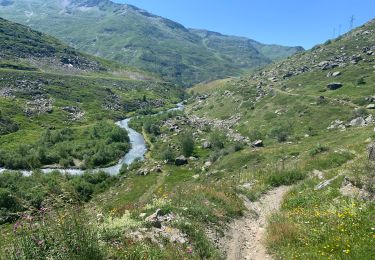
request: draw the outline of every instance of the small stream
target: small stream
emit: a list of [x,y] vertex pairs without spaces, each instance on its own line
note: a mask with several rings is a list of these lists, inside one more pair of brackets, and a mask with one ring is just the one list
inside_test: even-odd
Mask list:
[[[127,154],[122,158],[119,161],[116,165],[110,167],[104,168],[100,168],[84,170],[78,169],[40,169],[44,173],[50,173],[56,171],[67,174],[72,175],[81,175],[86,171],[97,172],[102,171],[107,173],[111,175],[115,175],[119,174],[120,170],[123,165],[129,165],[133,163],[136,159],[144,160],[144,157],[147,151],[147,148],[145,140],[142,134],[129,127],[129,123],[132,118],[128,118],[117,122],[116,123],[118,126],[124,129],[128,132],[129,138],[131,144],[131,148]],[[176,107],[168,110],[157,113],[160,114],[172,111],[183,110],[184,106],[182,102],[176,105]],[[16,170],[27,176],[32,174],[32,170]],[[0,174],[8,169],[0,168]]]

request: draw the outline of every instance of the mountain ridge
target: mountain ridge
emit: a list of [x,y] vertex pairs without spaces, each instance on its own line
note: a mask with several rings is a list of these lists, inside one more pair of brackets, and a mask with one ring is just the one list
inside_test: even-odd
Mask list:
[[[33,28],[52,35],[80,50],[91,54],[113,60],[160,75],[165,79],[184,86],[190,86],[196,83],[232,76],[237,76],[244,72],[269,64],[271,60],[286,57],[301,50],[300,47],[289,47],[279,46],[275,48],[271,46],[267,48],[269,55],[262,50],[263,45],[255,41],[239,37],[226,36],[221,34],[220,38],[203,38],[177,22],[150,13],[144,10],[131,5],[120,4],[107,0],[95,0],[91,1],[83,0],[51,0],[47,1],[35,0],[30,1],[16,0],[0,5],[0,16],[29,26]],[[208,42],[212,46],[206,46],[203,42]],[[238,60],[242,56],[243,61]],[[241,49],[244,45],[246,49]]]

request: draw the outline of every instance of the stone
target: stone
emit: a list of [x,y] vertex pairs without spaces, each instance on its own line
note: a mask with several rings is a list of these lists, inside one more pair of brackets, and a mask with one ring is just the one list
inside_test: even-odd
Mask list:
[[251,146],[254,147],[263,147],[264,146],[263,141],[264,140],[257,140],[253,142]]
[[162,171],[162,169],[161,165],[157,165],[154,169],[154,172],[159,173],[163,172]]
[[370,105],[366,106],[367,109],[375,109],[375,104],[368,104]]
[[149,174],[149,170],[147,169],[140,169],[137,171],[137,175],[144,176],[145,176]]
[[334,77],[340,76],[341,74],[341,72],[339,71],[335,71],[337,72],[333,72],[332,75]]
[[375,161],[375,142],[373,142],[373,143],[369,145],[368,150],[368,159],[372,161]]
[[352,126],[362,126],[366,125],[366,122],[364,118],[362,117],[358,117],[350,121],[349,125]]
[[336,120],[330,123],[332,124],[327,128],[328,130],[335,129],[344,129],[346,128],[343,121],[339,120]]
[[212,162],[208,161],[206,161],[204,165],[206,167],[210,167],[212,164]]
[[293,76],[294,74],[294,73],[290,71],[288,72],[284,75],[283,74],[283,79],[285,79]]
[[314,169],[312,172],[312,174],[313,176],[318,178],[319,179],[323,179],[324,177],[324,173],[321,171]]
[[338,82],[334,83],[331,83],[327,85],[327,88],[331,90],[336,90],[342,87],[343,85],[341,83],[337,83]]
[[339,177],[338,175],[332,178],[333,179],[326,180],[318,184],[315,188],[315,190],[320,190],[331,184],[334,180],[335,180]]
[[204,143],[203,141],[202,148],[206,149],[210,149],[212,146],[212,145],[209,141],[205,141]]
[[175,165],[179,166],[186,165],[188,162],[189,161],[185,158],[186,157],[182,155],[178,157],[175,159]]
[[366,117],[365,120],[367,124],[373,124],[375,121],[373,115],[370,115]]

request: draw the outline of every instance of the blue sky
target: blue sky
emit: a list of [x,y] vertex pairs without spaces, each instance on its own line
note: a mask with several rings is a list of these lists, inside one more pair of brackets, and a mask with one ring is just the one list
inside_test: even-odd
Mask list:
[[155,14],[165,17],[180,23],[186,27],[206,29],[232,35],[245,36],[266,43],[274,43],[292,46],[299,45],[309,49],[316,44],[321,43],[339,33],[341,27],[341,33],[348,31],[351,15],[355,16],[354,26],[358,26],[375,17],[375,0],[252,0],[111,0],[117,2],[131,4]]

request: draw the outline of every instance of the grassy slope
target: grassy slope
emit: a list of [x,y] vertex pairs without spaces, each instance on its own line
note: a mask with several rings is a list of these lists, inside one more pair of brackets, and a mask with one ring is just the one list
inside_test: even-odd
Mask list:
[[[350,120],[355,107],[367,105],[364,98],[373,94],[374,84],[373,71],[374,61],[362,61],[332,71],[340,70],[343,74],[340,78],[326,78],[328,72],[311,66],[312,57],[317,56],[314,64],[330,57],[336,52],[338,46],[347,45],[349,55],[360,53],[363,46],[373,42],[373,35],[362,37],[363,30],[374,28],[372,23],[335,42],[299,55],[256,74],[257,78],[246,78],[210,84],[206,101],[194,101],[188,105],[187,114],[226,120],[234,114],[241,114],[241,118],[235,129],[251,139],[263,138],[266,147],[259,149],[252,149],[232,141],[219,131],[208,127],[198,130],[196,125],[186,123],[182,114],[160,115],[156,117],[139,118],[133,122],[134,127],[145,132],[152,148],[145,164],[139,163],[123,172],[124,176],[106,192],[96,197],[85,207],[90,214],[84,219],[93,224],[100,238],[98,249],[108,258],[201,259],[218,259],[221,255],[208,238],[207,229],[213,238],[224,236],[227,222],[240,215],[244,208],[238,194],[243,194],[253,201],[274,186],[296,184],[285,200],[281,212],[272,218],[268,230],[267,242],[271,251],[278,256],[287,259],[319,259],[323,258],[348,259],[373,259],[373,233],[371,225],[374,212],[373,202],[344,196],[339,191],[345,177],[355,186],[373,194],[373,165],[366,161],[366,146],[369,138],[375,138],[372,126],[328,131],[327,128],[334,119]],[[164,224],[166,233],[172,233],[176,228],[187,235],[186,244],[172,243],[167,239],[146,239],[139,241],[131,236],[132,231],[139,231],[142,235],[153,230],[141,214],[149,215],[157,210],[173,214],[176,219]],[[170,146],[174,158],[182,153],[181,136],[188,135],[193,131],[195,143],[192,154],[198,160],[190,160],[188,165],[179,167],[162,163],[167,156],[165,147]],[[313,170],[320,170],[324,180],[342,174],[323,190],[314,190],[315,186],[322,181],[312,174]],[[285,79],[281,78],[287,71],[307,63],[312,71]],[[279,143],[271,130],[280,126],[287,130],[287,141]],[[161,163],[163,172],[158,174],[153,172],[146,176],[137,175],[138,169],[151,169]],[[341,90],[320,92],[332,81],[339,81],[345,85]],[[182,129],[182,135],[171,131],[168,125],[170,119]],[[216,147],[203,150],[201,146],[203,139],[212,140]],[[266,95],[257,101],[260,81]],[[204,86],[200,85],[194,91],[200,95],[205,93]],[[366,83],[356,87],[357,79],[363,76]],[[6,227],[8,237],[13,238],[11,227]],[[267,79],[275,76],[279,80],[275,83]],[[317,102],[322,94],[327,102]],[[212,161],[212,167],[204,166],[207,161]],[[103,220],[97,220],[98,213],[103,214]],[[59,234],[53,227],[50,234]],[[367,60],[373,57],[361,54]],[[69,241],[69,234],[63,239]],[[58,218],[52,223],[60,223]],[[96,238],[92,245],[97,245]],[[358,32],[361,37],[355,37]]]
[[[226,119],[235,114],[240,114],[242,119],[234,126],[241,134],[253,140],[263,139],[266,147],[256,151],[246,150],[223,157],[214,167],[230,172],[238,178],[239,183],[252,183],[251,188],[243,190],[251,199],[255,199],[270,186],[283,184],[282,178],[288,176],[292,181],[297,172],[310,177],[299,183],[285,198],[281,212],[272,218],[268,230],[267,242],[270,250],[275,254],[286,259],[319,258],[358,259],[370,259],[375,256],[372,249],[374,232],[371,225],[374,208],[373,201],[362,200],[357,197],[352,198],[341,194],[339,190],[345,186],[344,177],[355,187],[373,195],[374,189],[373,179],[375,166],[366,160],[368,140],[375,140],[374,125],[349,128],[345,131],[335,130],[326,130],[333,120],[339,119],[347,122],[361,113],[374,115],[373,111],[365,108],[370,102],[365,99],[375,94],[374,56],[365,52],[362,48],[373,46],[375,25],[373,21],[340,38],[270,66],[249,77],[222,83],[207,86],[206,93],[203,86],[197,86],[192,92],[211,95],[206,101],[194,102],[189,109],[190,113],[211,118]],[[355,64],[347,62],[345,67],[323,70],[316,65],[325,60],[332,60],[339,55],[344,56],[360,55],[363,59]],[[325,179],[339,176],[332,184],[320,191],[313,188],[322,181],[310,174],[314,170],[321,170]],[[274,131],[287,131],[287,143],[280,143],[272,136]],[[282,79],[283,75],[307,65],[310,71]],[[335,91],[327,90],[326,85],[333,82],[342,82],[343,87]],[[261,86],[266,93],[264,97],[256,100],[260,93],[256,86]],[[328,72],[340,71],[341,75],[337,77],[327,77]],[[323,102],[318,101],[320,96],[326,97]],[[280,168],[282,172],[273,177],[273,171],[280,172]],[[285,175],[282,169],[292,172]],[[284,184],[292,183],[286,179]],[[241,168],[246,164],[248,169]]]
[[[82,164],[88,167],[113,163],[128,149],[128,145],[123,146],[120,141],[107,141],[113,138],[127,142],[126,133],[122,132],[114,125],[113,121],[139,112],[148,113],[178,101],[181,92],[171,85],[161,82],[145,73],[121,65],[80,53],[51,37],[32,30],[24,26],[1,19],[0,24],[1,51],[0,49],[1,63],[0,74],[2,79],[0,85],[1,115],[0,120],[1,166],[12,168],[36,168],[46,164],[59,164],[65,166],[77,166]],[[63,109],[65,107],[76,107],[78,112],[73,114]],[[100,152],[104,156],[94,163],[91,158]],[[78,113],[82,114],[76,119],[72,119]],[[42,158],[46,152],[48,158]],[[143,79],[136,80],[130,78]]]

